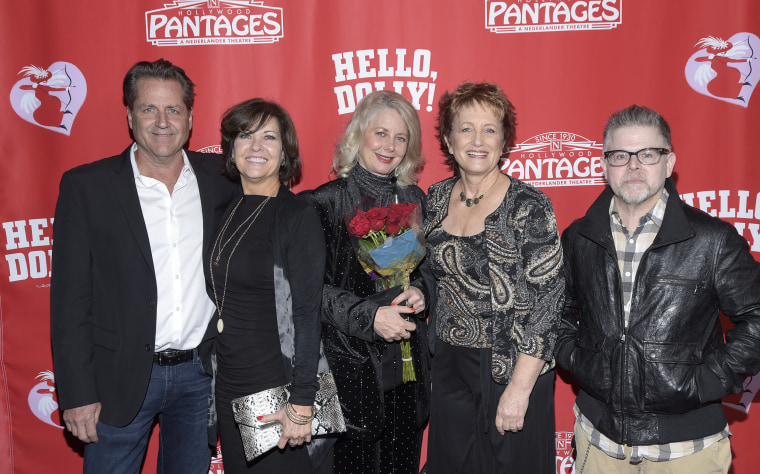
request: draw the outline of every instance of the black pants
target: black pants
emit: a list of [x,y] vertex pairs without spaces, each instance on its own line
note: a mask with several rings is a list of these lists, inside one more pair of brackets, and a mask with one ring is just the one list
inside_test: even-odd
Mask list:
[[[556,470],[554,404],[554,372],[550,372],[539,377],[531,394],[523,429],[518,433],[507,432],[503,435],[499,435],[494,422],[499,400],[506,386],[495,383],[490,377],[490,367],[482,367],[484,361],[489,361],[490,349],[477,349],[452,346],[438,339],[436,343],[436,350],[432,370],[432,392],[430,425],[427,456],[427,474],[475,473],[532,474],[554,474]],[[489,374],[488,381],[483,382],[483,373]],[[486,402],[487,410],[483,409]]]
[[389,473],[414,474],[419,473],[422,439],[424,429],[417,426],[415,390],[417,382],[404,384],[384,393],[384,416],[383,433],[378,441],[362,441],[340,437],[335,446],[334,454],[336,474],[385,474]]

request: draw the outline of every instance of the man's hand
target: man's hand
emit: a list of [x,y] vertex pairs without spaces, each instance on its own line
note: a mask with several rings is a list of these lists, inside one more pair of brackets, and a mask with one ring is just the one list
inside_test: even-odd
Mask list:
[[62,411],[63,413],[63,419],[66,429],[72,433],[76,437],[85,443],[98,442],[96,427],[101,409],[101,402],[96,403]]

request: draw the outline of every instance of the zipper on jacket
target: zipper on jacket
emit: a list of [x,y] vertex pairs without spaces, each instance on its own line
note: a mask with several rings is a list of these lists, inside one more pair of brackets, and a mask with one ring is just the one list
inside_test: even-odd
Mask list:
[[627,421],[624,408],[625,378],[624,376],[627,359],[627,352],[626,348],[627,344],[627,339],[628,325],[625,323],[620,339],[621,351],[622,355],[621,359],[620,382],[620,396],[621,418],[621,429],[623,437],[623,441],[622,444],[626,445],[628,440],[627,429]]
[[[642,275],[637,271],[633,282],[633,286],[631,296],[631,304],[628,316],[626,318],[624,298],[618,298],[618,308],[623,320],[621,337],[620,338],[621,361],[620,366],[620,400],[621,420],[622,444],[627,444],[628,440],[627,418],[625,412],[625,406],[624,395],[626,391],[625,386],[625,376],[628,356],[626,348],[627,346],[627,334],[629,330],[630,318],[633,307],[634,297],[636,293],[637,283]],[[616,274],[618,286],[619,294],[622,297],[622,284],[619,267]],[[649,249],[647,249],[642,256],[640,263],[644,261]],[[617,268],[617,259],[615,262]]]
[[[644,264],[654,244],[654,243],[644,251],[639,262],[639,266],[633,281],[633,285],[631,295],[631,303],[628,317],[626,318],[623,299],[619,300],[619,310],[621,311],[623,319],[623,330],[620,340],[622,354],[621,355],[620,382],[620,400],[621,418],[622,444],[627,444],[629,439],[627,418],[625,414],[624,404],[625,382],[624,377],[628,356],[626,348],[627,344],[627,335],[633,311],[637,287],[641,284],[642,274],[639,270],[644,269]],[[617,276],[619,285],[621,285],[620,276],[620,270],[618,269]]]

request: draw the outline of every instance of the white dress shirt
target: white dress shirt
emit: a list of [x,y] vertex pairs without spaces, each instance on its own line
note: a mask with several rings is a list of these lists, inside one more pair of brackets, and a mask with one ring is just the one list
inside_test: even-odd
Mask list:
[[136,143],[130,153],[137,191],[149,238],[157,285],[157,313],[155,351],[170,349],[186,350],[196,348],[201,341],[214,310],[214,304],[207,295],[202,264],[203,234],[203,216],[197,179],[184,151],[183,156],[184,165],[171,195],[166,185],[156,179],[141,175],[135,160]]

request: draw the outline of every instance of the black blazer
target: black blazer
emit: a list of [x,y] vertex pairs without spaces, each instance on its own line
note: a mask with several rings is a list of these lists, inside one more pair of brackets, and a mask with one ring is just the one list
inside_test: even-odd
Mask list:
[[[51,333],[55,374],[60,409],[69,409],[101,401],[100,421],[119,428],[130,423],[141,407],[149,383],[155,340],[157,288],[149,240],[140,205],[130,161],[130,146],[122,154],[74,168],[63,174],[54,218],[51,287]],[[239,191],[239,186],[220,175],[221,156],[188,151],[187,155],[196,175],[202,204],[204,252],[209,245],[216,225],[228,203]],[[203,342],[214,336],[214,331],[208,330]]]

